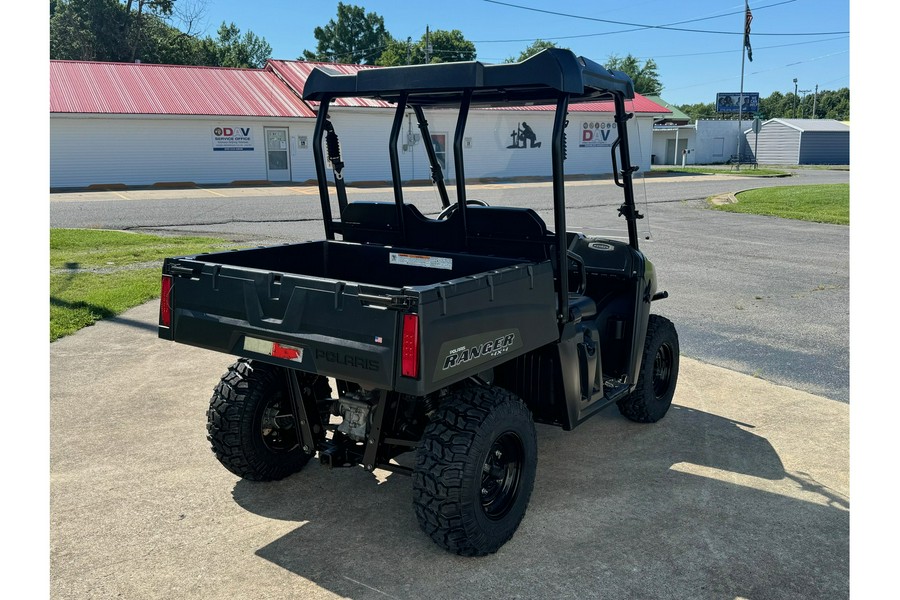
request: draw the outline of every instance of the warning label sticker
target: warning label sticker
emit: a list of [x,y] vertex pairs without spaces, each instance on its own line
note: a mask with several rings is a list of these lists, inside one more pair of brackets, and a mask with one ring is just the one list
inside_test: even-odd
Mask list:
[[389,263],[396,264],[436,269],[452,270],[453,266],[453,262],[451,258],[409,254],[391,252],[389,256]]

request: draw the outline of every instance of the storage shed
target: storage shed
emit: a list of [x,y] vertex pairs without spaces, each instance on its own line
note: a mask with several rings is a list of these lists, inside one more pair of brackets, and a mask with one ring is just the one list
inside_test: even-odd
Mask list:
[[820,164],[847,165],[850,160],[850,131],[848,126],[836,120],[822,119],[772,119],[762,123],[758,137],[749,129],[744,131],[749,152],[755,153],[757,162],[763,164],[783,164],[787,165]]

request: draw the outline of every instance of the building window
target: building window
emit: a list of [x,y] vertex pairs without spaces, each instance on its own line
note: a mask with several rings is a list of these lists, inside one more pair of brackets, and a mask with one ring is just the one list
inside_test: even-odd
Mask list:
[[442,171],[446,172],[446,158],[447,134],[443,133],[432,133],[431,138],[436,157]]
[[712,139],[712,156],[717,157],[724,156],[724,137],[717,137]]

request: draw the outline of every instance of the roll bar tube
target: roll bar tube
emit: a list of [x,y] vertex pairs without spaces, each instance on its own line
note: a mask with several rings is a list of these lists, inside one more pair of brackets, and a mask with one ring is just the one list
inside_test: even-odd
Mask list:
[[407,239],[404,218],[404,205],[399,157],[397,145],[402,127],[406,109],[408,94],[404,92],[400,96],[398,100],[390,136],[389,145],[389,152],[392,181],[394,196],[397,207],[397,212],[398,224],[403,241]]
[[425,119],[424,112],[421,106],[416,105],[412,107],[415,113],[427,156],[430,164],[431,178],[433,185],[436,186],[440,199],[443,208],[447,208],[450,204],[443,173],[440,164],[437,159],[430,133],[427,120]]
[[464,134],[473,92],[472,89],[465,89],[461,103],[458,116],[453,145],[456,189],[459,217],[464,247],[468,247],[468,241],[466,211],[466,196],[463,149]]
[[551,144],[552,150],[551,156],[552,160],[554,216],[554,224],[557,240],[556,244],[558,254],[557,258],[559,269],[558,309],[557,318],[561,324],[567,322],[569,301],[568,296],[568,249],[566,225],[565,202],[564,164],[565,156],[565,131],[569,98],[569,94],[561,94],[557,101]]
[[[628,138],[627,121],[632,118],[634,114],[626,112],[624,95],[618,93],[614,94],[615,116],[618,131],[617,144],[622,164],[621,175],[621,183],[616,176],[616,184],[623,188],[624,196],[624,202],[618,212],[626,218],[629,237],[629,245],[636,250],[640,249],[636,221],[643,217],[636,209],[635,204],[632,174],[639,168],[631,164]],[[615,171],[616,167],[615,161],[613,165]]]
[[317,177],[320,198],[323,214],[323,223],[327,240],[335,240],[334,225],[329,196],[325,161],[323,153],[323,136],[326,128],[325,124],[328,118],[328,109],[332,96],[327,95],[321,98],[313,134],[313,154]]

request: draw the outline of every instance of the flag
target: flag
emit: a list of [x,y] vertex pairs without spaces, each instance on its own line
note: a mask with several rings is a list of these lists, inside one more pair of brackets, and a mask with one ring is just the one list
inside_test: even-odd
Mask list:
[[752,14],[749,8],[748,0],[745,0],[745,7],[746,9],[745,16],[744,45],[747,50],[747,55],[748,59],[752,62],[752,50],[750,42],[750,28],[752,20]]

